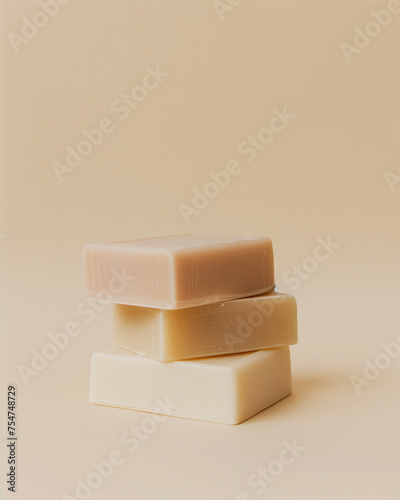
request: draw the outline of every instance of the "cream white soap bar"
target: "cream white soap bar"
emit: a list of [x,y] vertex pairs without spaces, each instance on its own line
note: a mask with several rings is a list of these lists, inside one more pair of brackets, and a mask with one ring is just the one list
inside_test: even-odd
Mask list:
[[105,351],[96,353],[91,358],[90,403],[118,407],[186,418],[229,424],[237,424],[275,403],[291,393],[291,375],[289,347],[265,350],[185,361],[161,362],[116,347]]
[[162,361],[169,361],[251,351],[295,344],[297,340],[297,310],[295,298],[288,294],[274,292],[267,294],[176,310],[167,310],[124,305],[114,305],[113,344],[139,354],[143,354]]
[[168,309],[177,309],[254,295],[274,290],[274,269],[272,243],[268,237],[246,237],[194,234],[104,244],[89,244],[83,250],[84,273],[87,293],[90,297],[121,304]]

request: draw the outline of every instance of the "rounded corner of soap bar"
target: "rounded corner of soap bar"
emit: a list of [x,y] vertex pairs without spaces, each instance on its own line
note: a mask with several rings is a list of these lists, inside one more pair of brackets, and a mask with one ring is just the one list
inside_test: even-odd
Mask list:
[[272,246],[272,241],[271,237],[267,236],[261,236],[260,239],[265,242],[268,246],[272,248],[273,244]]
[[101,353],[95,352],[94,354],[93,352],[90,358],[90,362],[92,369],[93,367],[93,366],[99,357],[99,354]]
[[86,243],[82,248],[82,256],[85,262],[86,257],[87,258],[88,258],[95,248],[99,246],[98,244],[90,243]]

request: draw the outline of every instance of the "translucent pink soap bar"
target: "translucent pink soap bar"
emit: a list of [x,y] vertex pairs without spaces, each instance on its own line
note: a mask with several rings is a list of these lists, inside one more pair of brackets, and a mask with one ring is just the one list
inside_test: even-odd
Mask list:
[[260,294],[274,289],[274,268],[272,242],[268,237],[204,235],[200,234],[183,235],[103,244],[88,244],[83,251],[84,272],[87,294],[91,297],[115,303],[165,309],[179,309]]

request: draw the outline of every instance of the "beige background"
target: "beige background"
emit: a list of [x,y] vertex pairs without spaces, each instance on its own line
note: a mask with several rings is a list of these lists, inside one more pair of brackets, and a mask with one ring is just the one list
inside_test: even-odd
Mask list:
[[[92,462],[101,462],[118,449],[125,459],[90,497],[97,500],[135,498],[142,500],[335,499],[398,499],[400,494],[399,357],[358,395],[350,382],[351,373],[362,376],[366,358],[371,361],[382,352],[381,342],[394,342],[399,334],[400,225],[400,183],[389,184],[384,174],[400,175],[400,61],[400,14],[391,16],[391,22],[347,63],[339,44],[354,43],[355,29],[373,21],[371,10],[387,9],[388,1],[242,0],[220,20],[211,0],[152,1],[128,0],[76,0],[64,5],[35,35],[13,51],[9,33],[21,34],[24,18],[37,20],[42,7],[35,1],[10,2],[2,1],[2,143],[3,161],[0,253],[3,261],[3,350],[6,360],[2,387],[14,382],[18,388],[18,493],[4,497],[25,500],[51,500],[75,495],[76,480],[93,472]],[[149,416],[143,413],[89,406],[88,399],[90,353],[110,345],[111,312],[108,306],[88,324],[76,313],[84,298],[80,251],[87,242],[120,240],[189,232],[270,235],[274,241],[277,281],[281,289],[297,295],[300,343],[292,348],[294,395],[237,427],[169,418],[133,454],[119,441],[123,433]],[[115,128],[93,152],[59,182],[53,169],[54,162],[64,162],[67,145],[75,149],[84,129],[93,129],[107,117]],[[201,189],[210,181],[209,172],[223,170],[230,160],[237,161],[242,171],[187,224],[177,207],[192,202],[193,188]],[[69,321],[75,321],[82,330],[44,369],[24,384],[17,367],[30,366],[33,348],[41,351],[49,341],[48,334],[61,331]],[[279,456],[283,440],[294,441],[306,448],[262,494],[247,484],[247,478]],[[249,163],[236,147],[268,125],[277,107],[297,116]],[[124,120],[111,108],[113,102],[142,82],[148,65],[169,74]],[[294,286],[287,282],[294,265],[314,266],[311,258],[321,239],[329,237],[339,246]]]

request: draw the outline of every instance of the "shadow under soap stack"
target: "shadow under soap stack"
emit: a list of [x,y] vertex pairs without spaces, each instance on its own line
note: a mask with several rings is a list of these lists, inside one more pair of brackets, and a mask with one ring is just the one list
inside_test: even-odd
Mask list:
[[289,346],[297,342],[297,310],[295,297],[275,291],[273,250],[271,241],[268,237],[232,236],[193,234],[105,244],[89,244],[83,250],[85,285],[89,297],[113,303],[113,348],[93,354],[91,364],[90,403],[111,406],[186,418],[229,424],[238,424],[285,397],[291,393],[291,372]]

